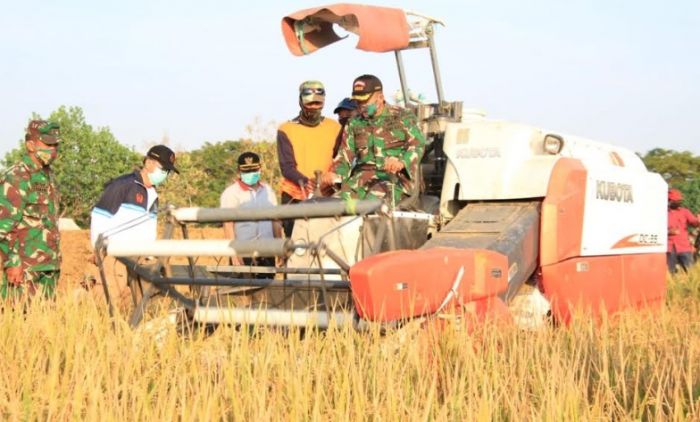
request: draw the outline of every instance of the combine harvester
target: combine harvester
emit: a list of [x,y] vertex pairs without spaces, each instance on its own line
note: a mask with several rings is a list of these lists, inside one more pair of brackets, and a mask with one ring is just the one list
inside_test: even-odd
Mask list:
[[[658,174],[648,172],[640,158],[627,149],[522,124],[488,119],[479,113],[463,112],[461,103],[444,100],[434,40],[435,19],[397,9],[349,4],[338,4],[295,12],[282,19],[282,33],[292,54],[306,55],[342,39],[333,29],[339,27],[358,36],[358,50],[395,53],[403,98],[410,98],[402,60],[403,50],[426,48],[430,55],[437,94],[437,104],[407,104],[414,109],[429,143],[422,164],[424,188],[393,209],[379,201],[344,202],[329,200],[253,210],[183,208],[169,211],[169,231],[180,226],[186,239],[188,223],[297,218],[293,239],[245,242],[217,240],[161,240],[139,245],[103,242],[102,252],[117,257],[129,267],[136,306],[130,322],[138,325],[152,298],[163,294],[184,306],[187,318],[202,323],[258,324],[326,327],[333,324],[351,324],[359,329],[371,321],[394,326],[412,318],[450,314],[477,322],[489,319],[512,320],[524,327],[537,327],[550,318],[567,324],[576,310],[583,310],[595,317],[629,308],[662,305],[666,288],[666,184]],[[230,256],[276,256],[287,260],[280,268],[199,264],[203,257],[213,257],[218,264]],[[159,265],[144,266],[140,257],[161,257]],[[189,259],[187,264],[171,264],[177,256]],[[173,288],[177,284],[190,286],[189,293]]]

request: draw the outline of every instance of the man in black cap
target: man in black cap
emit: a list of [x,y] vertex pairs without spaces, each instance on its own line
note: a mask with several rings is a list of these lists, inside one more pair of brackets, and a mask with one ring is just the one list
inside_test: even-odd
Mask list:
[[[262,168],[259,155],[248,151],[241,154],[238,159],[239,178],[225,189],[220,198],[220,207],[225,208],[237,208],[244,209],[273,207],[277,205],[276,195],[273,189],[266,183],[260,180]],[[278,238],[282,237],[282,227],[279,221],[245,221],[241,222],[227,222],[223,225],[225,237],[232,240],[250,240]],[[269,257],[255,258],[245,258],[233,257],[231,261],[233,265],[257,265],[270,266],[274,265],[274,258]]]
[[[134,172],[120,176],[110,181],[105,185],[103,193],[91,212],[91,242],[94,247],[100,235],[107,239],[127,239],[134,242],[155,240],[157,236],[157,222],[158,196],[156,188],[166,181],[171,172],[180,173],[175,166],[176,158],[175,153],[165,145],[157,145],[150,148],[143,159],[143,165],[141,169]],[[123,302],[124,298],[128,298],[128,289],[126,289],[126,271],[115,271],[115,267],[123,267],[111,264],[104,267],[108,272],[107,276],[111,294],[117,292],[117,298]]]
[[381,81],[375,75],[361,75],[353,83],[352,98],[358,102],[358,116],[350,120],[344,131],[344,140],[332,166],[332,171],[323,176],[323,185],[329,185],[341,179],[341,199],[369,199],[380,198],[392,205],[399,205],[400,201],[417,192],[421,182],[419,178],[419,166],[424,152],[426,140],[418,126],[416,117],[410,110],[386,104]]

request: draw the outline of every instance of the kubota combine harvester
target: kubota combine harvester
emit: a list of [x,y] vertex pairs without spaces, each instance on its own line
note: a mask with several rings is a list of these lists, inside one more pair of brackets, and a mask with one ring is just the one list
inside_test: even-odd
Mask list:
[[[413,318],[450,313],[479,321],[492,317],[511,319],[526,325],[541,323],[547,315],[560,322],[568,322],[578,308],[597,316],[601,313],[662,304],[665,294],[666,184],[660,176],[648,171],[638,156],[627,149],[522,124],[490,119],[462,110],[462,103],[444,100],[434,40],[436,20],[398,9],[350,4],[337,4],[295,12],[282,19],[282,32],[291,53],[304,56],[342,39],[334,29],[339,27],[359,37],[358,50],[395,53],[403,98],[410,98],[402,60],[403,50],[427,48],[431,60],[437,94],[436,104],[406,104],[414,108],[429,144],[422,162],[423,189],[396,207],[375,200],[346,203],[336,199],[313,199],[300,204],[253,210],[185,208],[168,211],[168,235],[179,226],[187,239],[188,224],[294,218],[297,222],[291,239],[244,241],[208,240],[162,240],[139,244],[102,240],[100,251],[116,257],[128,267],[136,307],[130,322],[138,324],[153,297],[165,296],[184,306],[186,318],[205,323],[257,324],[326,327],[330,324],[399,323]],[[278,256],[287,262],[279,267],[229,266],[226,257],[235,256]],[[142,265],[142,257],[159,256],[159,265]],[[176,256],[188,261],[177,264]],[[190,286],[187,291],[174,285]]]

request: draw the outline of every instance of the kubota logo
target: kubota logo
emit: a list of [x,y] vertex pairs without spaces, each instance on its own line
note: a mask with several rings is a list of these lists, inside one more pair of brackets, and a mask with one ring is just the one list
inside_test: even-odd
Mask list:
[[630,184],[619,183],[599,180],[600,181],[596,181],[596,199],[628,203],[634,203],[632,187]]
[[501,157],[500,149],[493,147],[484,147],[482,148],[464,148],[457,150],[456,157],[460,159],[487,158],[497,158]]

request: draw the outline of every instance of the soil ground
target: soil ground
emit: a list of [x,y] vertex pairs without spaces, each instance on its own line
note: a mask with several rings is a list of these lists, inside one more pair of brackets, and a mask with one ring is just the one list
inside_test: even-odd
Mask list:
[[[61,232],[61,242],[60,246],[62,254],[61,277],[59,281],[59,292],[67,292],[80,287],[81,282],[90,271],[92,250],[90,243],[88,230],[73,230]],[[197,239],[214,239],[223,237],[223,231],[219,228],[199,228],[195,229],[190,229],[190,238]]]

